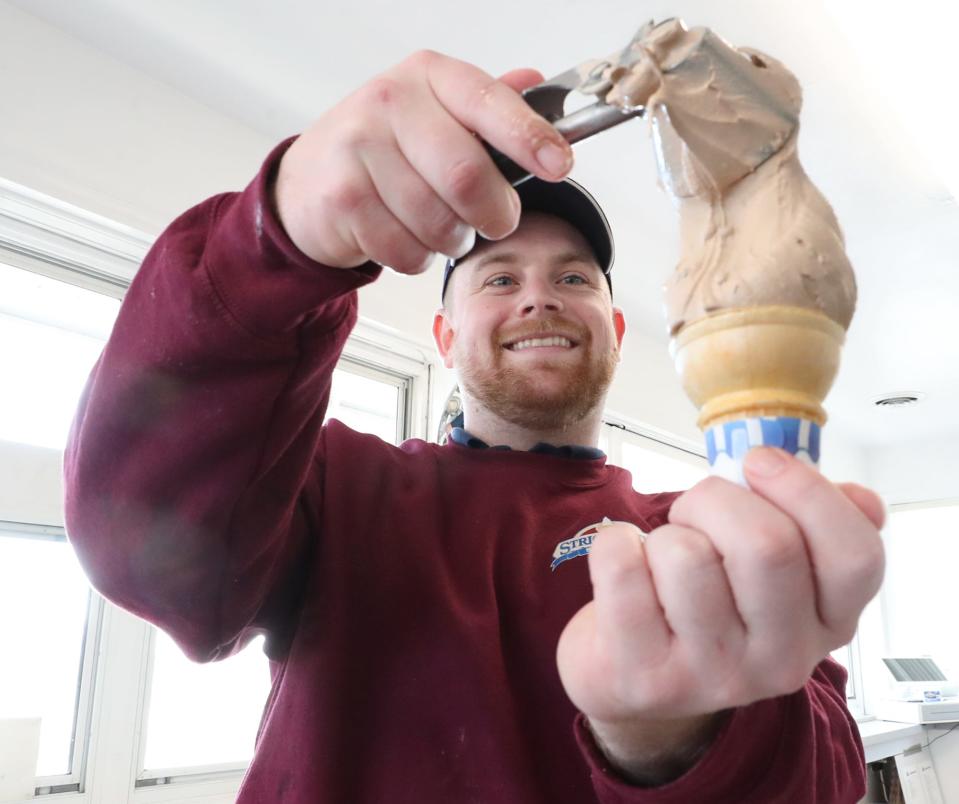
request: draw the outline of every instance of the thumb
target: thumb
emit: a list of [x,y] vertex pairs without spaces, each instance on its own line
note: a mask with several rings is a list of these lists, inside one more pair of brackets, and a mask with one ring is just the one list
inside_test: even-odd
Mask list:
[[539,71],[529,68],[519,68],[505,73],[499,77],[500,81],[506,84],[516,91],[520,92],[545,80],[544,76]]

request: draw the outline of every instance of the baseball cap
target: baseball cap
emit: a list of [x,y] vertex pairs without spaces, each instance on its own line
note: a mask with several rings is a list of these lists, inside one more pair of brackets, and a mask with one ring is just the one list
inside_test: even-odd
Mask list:
[[[560,182],[548,182],[535,177],[531,177],[514,188],[519,196],[523,212],[537,211],[554,215],[568,222],[582,234],[592,249],[612,292],[610,273],[614,259],[614,245],[610,225],[598,202],[582,185],[568,178]],[[470,252],[456,259],[449,258],[446,263],[440,300],[444,298],[450,277],[455,267],[469,256]],[[483,238],[477,233],[477,242]]]

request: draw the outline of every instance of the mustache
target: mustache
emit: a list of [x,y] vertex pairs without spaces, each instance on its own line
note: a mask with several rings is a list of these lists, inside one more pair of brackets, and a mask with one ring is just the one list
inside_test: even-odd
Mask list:
[[497,345],[539,336],[547,336],[559,333],[570,337],[578,343],[587,342],[591,337],[590,331],[583,325],[560,316],[555,316],[528,322],[494,333],[494,339]]

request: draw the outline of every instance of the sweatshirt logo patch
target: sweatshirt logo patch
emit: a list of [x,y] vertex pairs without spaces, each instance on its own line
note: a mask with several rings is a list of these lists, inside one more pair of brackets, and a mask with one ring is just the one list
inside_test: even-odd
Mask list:
[[589,525],[577,532],[574,536],[559,543],[554,550],[552,555],[551,570],[555,571],[559,565],[571,559],[581,556],[586,556],[589,552],[593,541],[599,530],[615,523],[605,516],[602,522]]

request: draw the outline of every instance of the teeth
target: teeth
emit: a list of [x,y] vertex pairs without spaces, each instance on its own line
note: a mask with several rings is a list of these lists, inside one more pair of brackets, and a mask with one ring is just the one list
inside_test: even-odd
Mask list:
[[554,336],[552,337],[527,339],[516,342],[511,348],[515,351],[519,351],[528,348],[557,346],[566,348],[570,348],[572,345],[569,339],[561,336]]

